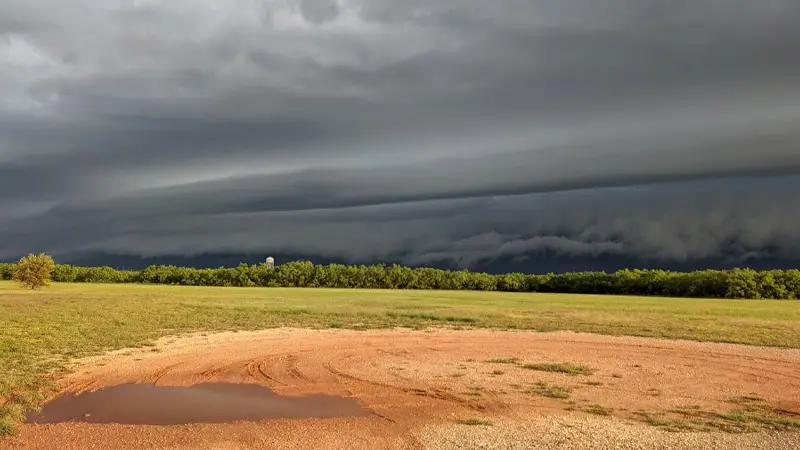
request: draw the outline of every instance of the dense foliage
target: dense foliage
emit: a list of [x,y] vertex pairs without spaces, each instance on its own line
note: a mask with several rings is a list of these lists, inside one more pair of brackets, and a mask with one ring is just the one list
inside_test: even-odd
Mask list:
[[37,289],[46,286],[50,280],[55,264],[51,256],[43,253],[38,254],[30,254],[20,259],[18,263],[14,265],[10,276],[24,287],[32,289]]
[[[624,270],[613,273],[593,272],[535,275],[515,273],[497,275],[464,271],[452,271],[427,268],[412,268],[396,265],[350,266],[337,264],[315,265],[310,262],[300,261],[275,266],[241,264],[233,268],[201,269],[171,266],[152,266],[140,271],[118,270],[108,267],[79,267],[59,264],[54,267],[52,279],[58,282],[139,283],[204,286],[320,287],[341,288],[473,290],[494,291],[637,295],[687,297],[800,299],[800,270],[755,271],[750,269],[708,270],[684,273],[659,270]],[[0,279],[11,279],[16,264],[0,264]]]

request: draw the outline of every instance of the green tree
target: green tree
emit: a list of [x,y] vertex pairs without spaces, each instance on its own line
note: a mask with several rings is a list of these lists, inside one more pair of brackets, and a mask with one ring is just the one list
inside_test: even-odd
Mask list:
[[37,254],[30,254],[20,259],[14,270],[13,278],[26,288],[35,289],[45,286],[51,279],[55,263],[52,257],[44,253]]

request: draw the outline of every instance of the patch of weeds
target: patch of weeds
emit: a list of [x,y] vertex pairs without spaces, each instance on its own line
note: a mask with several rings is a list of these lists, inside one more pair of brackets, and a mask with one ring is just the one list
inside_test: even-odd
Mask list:
[[477,386],[468,387],[469,391],[462,394],[477,397],[479,397],[483,395],[482,393],[485,389],[482,387]]
[[518,358],[493,358],[495,359],[490,359],[486,361],[486,363],[497,364],[516,364],[520,361],[519,360]]
[[764,407],[751,407],[730,411],[726,413],[716,413],[703,411],[697,406],[669,410],[669,413],[681,416],[677,418],[670,417],[664,414],[655,414],[643,412],[636,413],[649,424],[670,431],[683,431],[687,430],[704,431],[718,430],[731,433],[743,433],[764,430],[786,431],[800,429],[800,420],[784,416],[778,412]]
[[585,384],[589,386],[602,386],[603,384],[603,383],[599,381],[589,380],[591,381],[587,381],[583,384]]
[[393,318],[402,318],[418,320],[424,320],[437,322],[458,323],[464,323],[473,324],[479,321],[477,318],[470,317],[446,316],[428,313],[408,313],[400,314],[391,312],[386,315]]
[[643,367],[639,364],[635,364],[630,367],[636,368],[640,368]]
[[451,378],[459,378],[465,376],[465,374],[463,373],[458,373],[449,375]]
[[278,315],[292,316],[301,315],[311,315],[314,313],[308,309],[296,308],[290,309],[275,309],[271,310],[271,313]]
[[662,395],[662,393],[659,389],[651,388],[652,389],[648,389],[647,394],[648,395],[652,396],[657,397]]
[[566,362],[567,363],[542,363],[526,364],[522,366],[525,369],[548,372],[560,373],[564,373],[572,375],[590,375],[595,374],[596,370],[583,365]]
[[7,435],[13,434],[17,429],[18,424],[21,423],[24,417],[24,411],[22,405],[6,403],[5,405],[0,406],[0,437]]
[[800,429],[800,420],[781,416],[770,411],[762,410],[736,410],[723,414],[718,414],[717,417],[724,421],[733,423],[735,425],[740,425],[780,431],[785,431],[793,429]]
[[614,409],[604,407],[597,404],[593,404],[586,407],[585,411],[592,414],[603,416],[610,416]]
[[472,358],[470,358],[465,361],[469,363],[476,362],[476,360]]
[[678,407],[674,409],[669,410],[668,412],[675,414],[686,416],[690,416],[698,413],[702,408],[698,405],[693,405],[689,406],[684,406]]
[[159,348],[155,348],[155,347],[150,349],[150,352],[157,353],[163,351]]
[[550,385],[546,383],[542,382],[536,382],[536,388],[531,392],[535,394],[546,397],[558,399],[566,399],[570,398],[571,390],[569,387],[554,385]]
[[647,423],[652,426],[657,427],[666,431],[674,432],[687,431],[708,431],[708,428],[704,427],[685,419],[674,419],[668,418],[661,414],[645,412],[637,412],[636,414],[642,418]]
[[444,316],[444,321],[447,322],[451,322],[464,323],[473,324],[478,323],[479,320],[475,318],[469,317],[446,316]]
[[9,416],[0,416],[0,436],[6,436],[14,434],[16,430],[16,422]]
[[622,379],[622,375],[618,373],[613,373],[610,375],[614,378]]
[[744,403],[745,404],[753,402],[761,402],[765,400],[761,397],[754,394],[748,394],[731,399],[731,402],[740,404]]
[[495,370],[490,373],[490,374],[494,376],[504,375],[502,374],[506,373],[502,370]]
[[523,386],[519,384],[513,383],[508,385],[511,386],[509,387],[516,389],[523,389]]
[[493,422],[485,419],[473,418],[469,418],[467,419],[461,419],[457,421],[458,424],[472,426],[493,426]]

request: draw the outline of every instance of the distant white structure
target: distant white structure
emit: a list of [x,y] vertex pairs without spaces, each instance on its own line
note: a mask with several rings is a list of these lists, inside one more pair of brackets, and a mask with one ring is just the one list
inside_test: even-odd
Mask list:
[[274,258],[270,256],[266,258],[266,265],[270,268],[274,268],[274,264],[275,262]]

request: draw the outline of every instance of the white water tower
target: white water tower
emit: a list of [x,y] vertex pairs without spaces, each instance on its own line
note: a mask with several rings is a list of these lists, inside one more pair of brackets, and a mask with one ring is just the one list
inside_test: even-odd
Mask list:
[[274,268],[274,262],[275,262],[274,258],[270,256],[266,258],[266,265],[270,268]]

